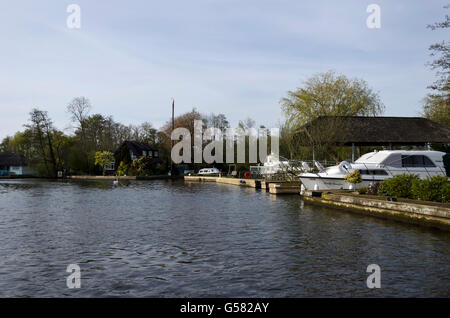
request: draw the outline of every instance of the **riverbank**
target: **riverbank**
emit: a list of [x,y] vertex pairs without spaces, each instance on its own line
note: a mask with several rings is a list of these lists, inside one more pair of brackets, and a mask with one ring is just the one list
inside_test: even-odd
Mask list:
[[212,182],[216,183],[234,185],[248,187],[257,188],[261,188],[261,180],[253,179],[243,179],[223,177],[209,176],[184,176],[184,180],[190,182]]
[[317,204],[335,207],[341,209],[387,219],[391,219],[408,223],[438,228],[444,230],[450,231],[450,204],[420,201],[389,201],[383,197],[375,197],[363,196],[346,192],[316,191],[305,191],[303,194],[303,200],[309,203]]
[[29,175],[15,175],[13,176],[0,176],[0,180],[3,179],[34,179],[32,178],[36,179],[40,177]]

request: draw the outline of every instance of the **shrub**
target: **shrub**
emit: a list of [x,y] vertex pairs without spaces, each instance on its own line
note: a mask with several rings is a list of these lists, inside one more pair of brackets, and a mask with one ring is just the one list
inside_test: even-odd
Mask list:
[[105,167],[108,163],[109,164],[115,160],[113,153],[108,151],[102,151],[98,152],[95,152],[95,165],[101,167],[102,171],[103,171],[103,175],[105,175]]
[[390,195],[389,190],[389,182],[385,180],[383,180],[387,182],[384,182],[382,181],[379,186],[378,189],[378,193],[376,193],[380,196],[388,196]]
[[345,181],[354,184],[360,183],[363,181],[359,170],[354,170],[354,171],[345,176]]
[[154,172],[156,168],[153,158],[145,156],[143,156],[139,158],[134,160],[132,164],[132,168],[134,169],[136,174],[140,176],[152,175]]
[[378,189],[378,195],[387,196],[401,197],[406,198],[412,198],[413,196],[411,191],[413,180],[420,180],[418,175],[408,174],[400,174],[388,179],[382,181]]
[[119,166],[117,170],[117,173],[119,176],[123,176],[127,174],[128,172],[128,165],[123,161],[121,161]]
[[366,187],[362,187],[357,190],[359,194],[367,194],[368,191]]
[[423,180],[413,180],[411,191],[413,199],[429,201],[444,202],[450,202],[450,184],[445,176],[434,176]]

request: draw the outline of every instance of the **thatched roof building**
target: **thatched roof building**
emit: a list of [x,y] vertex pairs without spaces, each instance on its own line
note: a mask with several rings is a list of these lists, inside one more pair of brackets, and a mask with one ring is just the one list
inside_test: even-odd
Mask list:
[[328,142],[332,142],[337,144],[353,146],[378,146],[411,145],[421,146],[431,143],[439,143],[446,144],[450,143],[450,128],[425,118],[415,117],[373,117],[351,116],[321,116],[305,125],[298,130],[299,134],[305,134],[304,144],[309,145],[308,139],[314,139],[314,135],[323,134],[327,136]]

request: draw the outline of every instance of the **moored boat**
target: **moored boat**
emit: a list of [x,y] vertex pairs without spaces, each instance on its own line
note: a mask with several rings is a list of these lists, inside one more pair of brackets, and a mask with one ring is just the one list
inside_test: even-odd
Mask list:
[[307,190],[351,189],[352,185],[344,180],[346,176],[356,170],[359,170],[363,181],[357,184],[356,188],[369,186],[372,183],[379,182],[399,174],[416,174],[422,179],[438,175],[445,176],[450,169],[444,165],[444,157],[450,156],[444,152],[425,150],[384,150],[382,151],[376,151],[365,154],[353,163],[343,161],[338,165],[324,168],[316,173],[302,173],[298,175],[302,183]]

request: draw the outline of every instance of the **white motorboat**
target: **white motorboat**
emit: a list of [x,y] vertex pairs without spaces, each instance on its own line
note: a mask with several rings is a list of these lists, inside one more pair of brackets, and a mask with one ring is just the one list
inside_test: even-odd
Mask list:
[[290,166],[289,160],[285,158],[271,153],[271,154],[267,156],[263,166],[260,166],[260,173],[263,175],[267,175],[274,174],[288,170]]
[[381,181],[399,174],[416,174],[422,179],[438,175],[446,176],[446,168],[444,165],[444,156],[448,156],[444,152],[424,150],[385,150],[381,151],[376,151],[365,154],[353,163],[344,161],[337,165],[322,169],[315,173],[302,173],[298,175],[302,183],[307,190],[352,189],[352,185],[345,181],[345,177],[350,173],[356,170],[360,172],[363,182],[355,185],[355,188],[366,187],[372,183]]
[[216,168],[202,168],[204,169],[200,169],[198,173],[200,175],[206,175],[219,174],[220,172],[220,170]]

